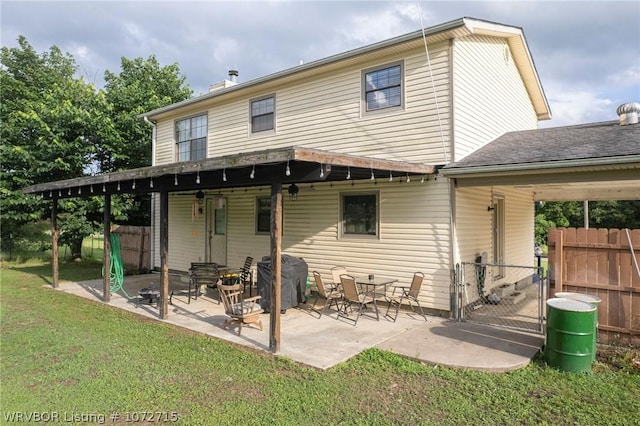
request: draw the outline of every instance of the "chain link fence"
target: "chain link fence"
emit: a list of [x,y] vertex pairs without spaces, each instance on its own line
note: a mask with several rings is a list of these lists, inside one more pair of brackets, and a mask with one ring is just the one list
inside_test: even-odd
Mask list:
[[464,262],[456,265],[455,283],[454,316],[458,321],[472,321],[492,325],[543,333],[544,309],[544,303],[548,294],[548,281],[543,267]]

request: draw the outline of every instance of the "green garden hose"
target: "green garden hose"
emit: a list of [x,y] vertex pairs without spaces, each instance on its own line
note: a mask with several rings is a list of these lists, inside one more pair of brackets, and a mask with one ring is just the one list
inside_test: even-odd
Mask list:
[[[111,234],[110,237],[111,246],[110,255],[111,262],[110,263],[110,292],[114,293],[120,290],[127,298],[131,298],[126,292],[123,287],[124,277],[124,271],[121,254],[121,246],[120,239],[118,234]],[[103,277],[104,275],[104,267],[103,269]]]

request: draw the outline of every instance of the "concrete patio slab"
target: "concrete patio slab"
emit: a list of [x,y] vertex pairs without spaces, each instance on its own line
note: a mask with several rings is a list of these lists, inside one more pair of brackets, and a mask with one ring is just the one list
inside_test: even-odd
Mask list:
[[[356,327],[352,322],[338,318],[336,309],[328,310],[320,319],[318,313],[311,309],[312,300],[285,312],[281,317],[280,351],[276,354],[319,369],[328,369],[356,355],[367,348],[375,347],[428,363],[489,371],[506,371],[526,366],[537,353],[544,342],[544,336],[465,323],[452,322],[443,318],[428,316],[428,321],[410,311],[401,310],[396,323],[383,316],[386,309],[386,303],[380,306],[380,321],[376,320],[372,310],[359,319]],[[223,323],[227,318],[222,305],[218,303],[216,289],[189,302],[186,295],[174,296],[167,320],[159,320],[157,306],[138,302],[137,290],[159,283],[159,274],[126,276],[122,291],[112,294],[109,305],[167,323],[258,350],[269,351],[269,313],[262,315],[262,330],[253,326],[244,326],[240,336],[236,327],[223,329]],[[102,279],[77,283],[67,282],[60,283],[59,290],[97,301],[102,301]],[[171,287],[184,287],[185,283],[181,281],[179,276],[171,276]]]

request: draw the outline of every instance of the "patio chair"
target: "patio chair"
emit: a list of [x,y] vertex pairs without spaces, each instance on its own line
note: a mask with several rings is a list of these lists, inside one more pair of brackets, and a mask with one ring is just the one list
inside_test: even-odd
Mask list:
[[346,267],[338,265],[331,268],[331,273],[333,282],[331,284],[331,288],[335,290],[337,290],[341,285],[341,281],[340,276],[347,273]]
[[170,296],[169,302],[171,305],[173,296],[183,295],[185,292],[187,295],[187,303],[190,304],[192,298],[195,300],[198,296],[202,294],[202,288],[216,288],[216,284],[219,278],[218,269],[219,265],[215,263],[197,262],[192,262],[189,269],[189,276],[188,291],[181,288],[172,289]]
[[336,304],[336,308],[340,313],[340,307],[339,302],[341,302],[343,297],[342,293],[339,291],[334,289],[330,289],[327,291],[324,284],[321,276],[319,272],[313,271],[312,273],[314,277],[315,282],[317,289],[316,297],[313,304],[312,309],[314,309],[318,300],[321,297],[325,299],[324,305],[322,309],[319,313],[319,318],[321,318],[326,308],[328,307],[330,308],[332,304]]
[[248,283],[250,294],[251,295],[253,284],[253,273],[251,269],[253,262],[253,257],[247,256],[245,260],[244,264],[240,269],[240,277],[239,275],[240,283],[246,286]]
[[[393,318],[394,323],[398,316],[399,310],[404,300],[408,301],[410,307],[413,312],[417,313],[414,309],[413,302],[415,302],[426,322],[427,318],[419,302],[418,298],[423,280],[425,275],[421,272],[415,272],[410,286],[403,286],[397,285],[393,286],[393,291],[388,300],[388,305],[385,317]],[[395,316],[393,317],[389,316],[389,311],[392,305],[395,305]],[[399,294],[395,292],[399,290]]]
[[[379,320],[379,316],[376,299],[366,294],[360,293],[354,277],[347,274],[340,275],[340,279],[343,295],[343,308],[339,312],[339,317],[343,317],[352,321],[354,321],[354,326],[356,325],[359,318],[362,314],[367,305],[372,303],[374,307],[376,315],[376,319]],[[347,308],[351,308],[354,306],[358,306],[358,310],[355,319],[350,318],[346,311]]]
[[223,329],[233,324],[239,324],[238,334],[240,335],[244,324],[257,324],[262,331],[262,323],[260,316],[264,311],[257,302],[261,297],[260,295],[247,298],[243,298],[243,284],[225,285],[220,282],[217,285],[221,299],[225,309],[225,313],[231,318],[224,322]]

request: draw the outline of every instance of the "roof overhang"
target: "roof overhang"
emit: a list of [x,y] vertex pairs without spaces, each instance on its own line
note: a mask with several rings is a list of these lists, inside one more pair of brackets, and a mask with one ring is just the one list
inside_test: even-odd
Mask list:
[[585,160],[555,161],[501,165],[444,168],[440,171],[444,176],[454,179],[457,187],[501,186],[510,186],[523,190],[531,191],[535,201],[616,200],[640,200],[640,155],[628,155],[620,157],[610,157]]
[[393,176],[422,176],[436,173],[437,166],[337,153],[293,146],[289,147],[249,152],[210,158],[197,161],[182,162],[141,168],[93,176],[87,176],[29,186],[23,189],[23,193],[38,194],[47,199],[86,197],[104,194],[119,194],[124,193],[135,194],[164,191],[171,192],[195,190],[214,190],[230,188],[263,186],[278,182],[283,184],[325,182],[379,178]]

